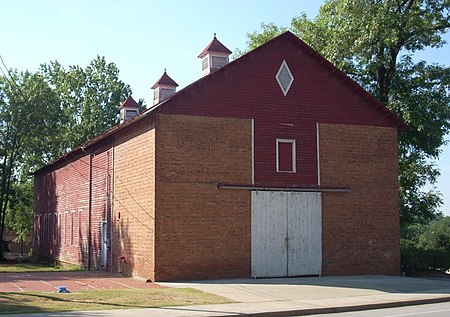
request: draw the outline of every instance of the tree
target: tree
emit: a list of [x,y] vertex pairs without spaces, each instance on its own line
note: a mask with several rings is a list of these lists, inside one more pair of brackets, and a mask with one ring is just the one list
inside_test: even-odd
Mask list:
[[[27,178],[11,183],[10,198],[6,215],[5,225],[8,230],[15,233],[16,237],[14,241],[23,243],[25,241],[31,236],[33,225],[33,182]],[[23,248],[20,252],[24,252]]]
[[[60,131],[61,110],[57,96],[47,84],[41,75],[28,72],[9,71],[7,75],[0,77],[0,211],[0,241],[3,241],[6,216],[12,194],[13,185],[19,178],[26,179],[29,169],[41,164],[49,161],[59,154],[57,150],[60,146],[54,142],[60,139],[55,137]],[[4,260],[3,253],[4,243],[0,243],[0,260]]]
[[[15,232],[19,239],[29,235],[32,229],[32,183],[28,173],[46,164],[60,155],[95,136],[114,125],[118,122],[118,106],[131,92],[130,87],[118,79],[119,71],[114,63],[107,63],[104,57],[97,56],[85,69],[78,66],[70,66],[67,71],[56,61],[42,65],[38,73],[11,71],[0,78],[0,182],[1,186],[0,199],[0,241],[3,241],[5,227]],[[3,243],[0,243],[0,260],[3,259]],[[140,100],[141,107],[145,107],[144,102]]]
[[[418,222],[426,223],[439,214],[438,208],[442,201],[440,195],[434,189],[426,191],[423,185],[434,184],[439,174],[436,164],[444,139],[450,128],[450,68],[434,64],[429,66],[425,61],[414,62],[413,55],[416,51],[432,47],[440,47],[446,43],[441,37],[450,28],[450,4],[448,0],[328,0],[320,9],[318,16],[313,20],[309,20],[304,13],[292,20],[290,30],[345,72],[367,90],[384,103],[411,127],[412,131],[399,135],[399,152],[401,219],[402,224]],[[284,28],[269,23],[262,25],[262,31],[248,34],[248,49],[253,49],[274,36],[283,32]]]
[[118,107],[120,103],[124,101],[131,92],[129,85],[124,84],[119,78],[119,71],[117,67],[114,63],[107,63],[104,57],[98,56],[84,69],[79,66],[71,66],[66,70],[59,62],[55,61],[41,65],[41,71],[46,80],[57,93],[66,117],[65,128],[65,132],[63,136],[64,144],[64,150],[68,150],[77,146],[118,123]]
[[450,217],[444,217],[440,216],[426,225],[415,224],[407,226],[403,228],[401,244],[402,266],[404,271],[424,271],[432,269],[439,270],[445,272],[450,268]]

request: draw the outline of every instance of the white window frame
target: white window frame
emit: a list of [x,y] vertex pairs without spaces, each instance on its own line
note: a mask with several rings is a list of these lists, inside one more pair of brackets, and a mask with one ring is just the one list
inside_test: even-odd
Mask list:
[[[295,79],[285,59],[283,61],[275,77],[285,97],[288,93]],[[283,68],[284,67],[285,67],[292,78],[292,79],[286,88],[284,88],[279,78],[279,76]]]
[[76,223],[75,214],[75,210],[71,210],[70,215],[70,226],[71,228],[70,235],[69,239],[70,238],[69,244],[73,246],[74,244],[75,246],[75,233],[74,231]]
[[[294,139],[281,139],[277,138],[276,141],[276,171],[282,173],[296,173],[296,140]],[[280,171],[279,166],[279,143],[291,143],[292,145],[292,162],[293,166],[292,167],[292,171]]]
[[[204,72],[210,68],[210,65],[209,54],[205,56],[202,60],[202,72]],[[207,67],[204,67],[205,66]]]

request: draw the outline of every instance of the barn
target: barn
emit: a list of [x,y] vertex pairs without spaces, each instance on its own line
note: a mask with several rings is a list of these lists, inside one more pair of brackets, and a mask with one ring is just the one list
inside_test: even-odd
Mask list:
[[154,106],[138,115],[138,106],[131,96],[120,106],[121,123],[108,130],[35,172],[34,225],[33,251],[36,255],[86,267],[159,281],[247,277],[273,277],[327,275],[376,274],[398,275],[400,271],[397,133],[409,127],[346,75],[292,33],[287,32],[229,63],[230,51],[215,37],[199,55],[203,77],[178,92],[176,82],[165,72],[154,85]]

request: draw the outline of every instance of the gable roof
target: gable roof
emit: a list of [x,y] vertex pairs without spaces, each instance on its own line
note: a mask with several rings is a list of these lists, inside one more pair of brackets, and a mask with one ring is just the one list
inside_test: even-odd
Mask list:
[[214,36],[212,40],[206,47],[198,56],[198,58],[202,58],[203,57],[209,52],[215,52],[231,54],[232,52],[218,40],[217,41],[216,34],[214,34]]
[[[75,152],[85,151],[88,148],[115,133],[154,113],[158,109],[190,92],[205,81],[212,80],[223,73],[240,63],[245,62],[246,58],[252,58],[255,53],[266,48],[276,42],[281,41],[288,41],[303,52],[307,56],[329,71],[329,74],[336,77],[339,81],[348,86],[349,90],[358,95],[364,100],[368,102],[375,110],[380,112],[387,120],[391,121],[393,126],[402,131],[411,130],[407,124],[391,111],[381,102],[361,87],[361,86],[308,45],[292,33],[287,31],[278,36],[220,68],[216,71],[201,78],[175,93],[168,98],[137,115],[125,122],[114,126],[82,144],[81,145],[33,173],[57,163],[71,155],[75,155]],[[161,78],[156,82],[154,86],[162,80],[166,82],[167,78],[178,86],[165,72]],[[215,40],[228,51],[228,49],[214,37],[214,38],[202,53],[208,50]]]
[[155,89],[159,86],[161,85],[165,85],[169,86],[178,87],[178,85],[171,77],[167,75],[166,69],[165,69],[163,74],[155,83],[151,88],[151,89]]
[[[238,64],[244,62],[248,58],[252,58],[257,52],[265,50],[270,46],[277,42],[284,41],[288,41],[303,52],[306,56],[327,70],[330,75],[335,77],[340,82],[347,86],[352,93],[356,94],[365,101],[369,103],[374,109],[382,114],[387,120],[391,121],[393,127],[401,131],[406,131],[411,129],[406,123],[395,114],[387,108],[384,104],[369,93],[356,82],[330,62],[324,57],[311,47],[295,35],[289,31],[287,31],[270,40],[249,52],[225,65],[214,72],[203,77],[192,83],[162,102],[153,106],[144,112],[153,111],[176,99],[181,98],[182,95],[191,91],[195,87],[200,85],[207,81],[212,79],[212,77],[216,77],[234,67]],[[202,53],[206,51],[210,45],[208,45]]]

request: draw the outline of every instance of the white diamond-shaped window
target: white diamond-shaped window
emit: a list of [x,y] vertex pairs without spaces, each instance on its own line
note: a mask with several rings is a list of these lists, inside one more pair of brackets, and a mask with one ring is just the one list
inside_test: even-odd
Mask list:
[[294,78],[285,60],[284,60],[281,65],[275,77],[279,85],[285,96],[286,96],[294,80]]

